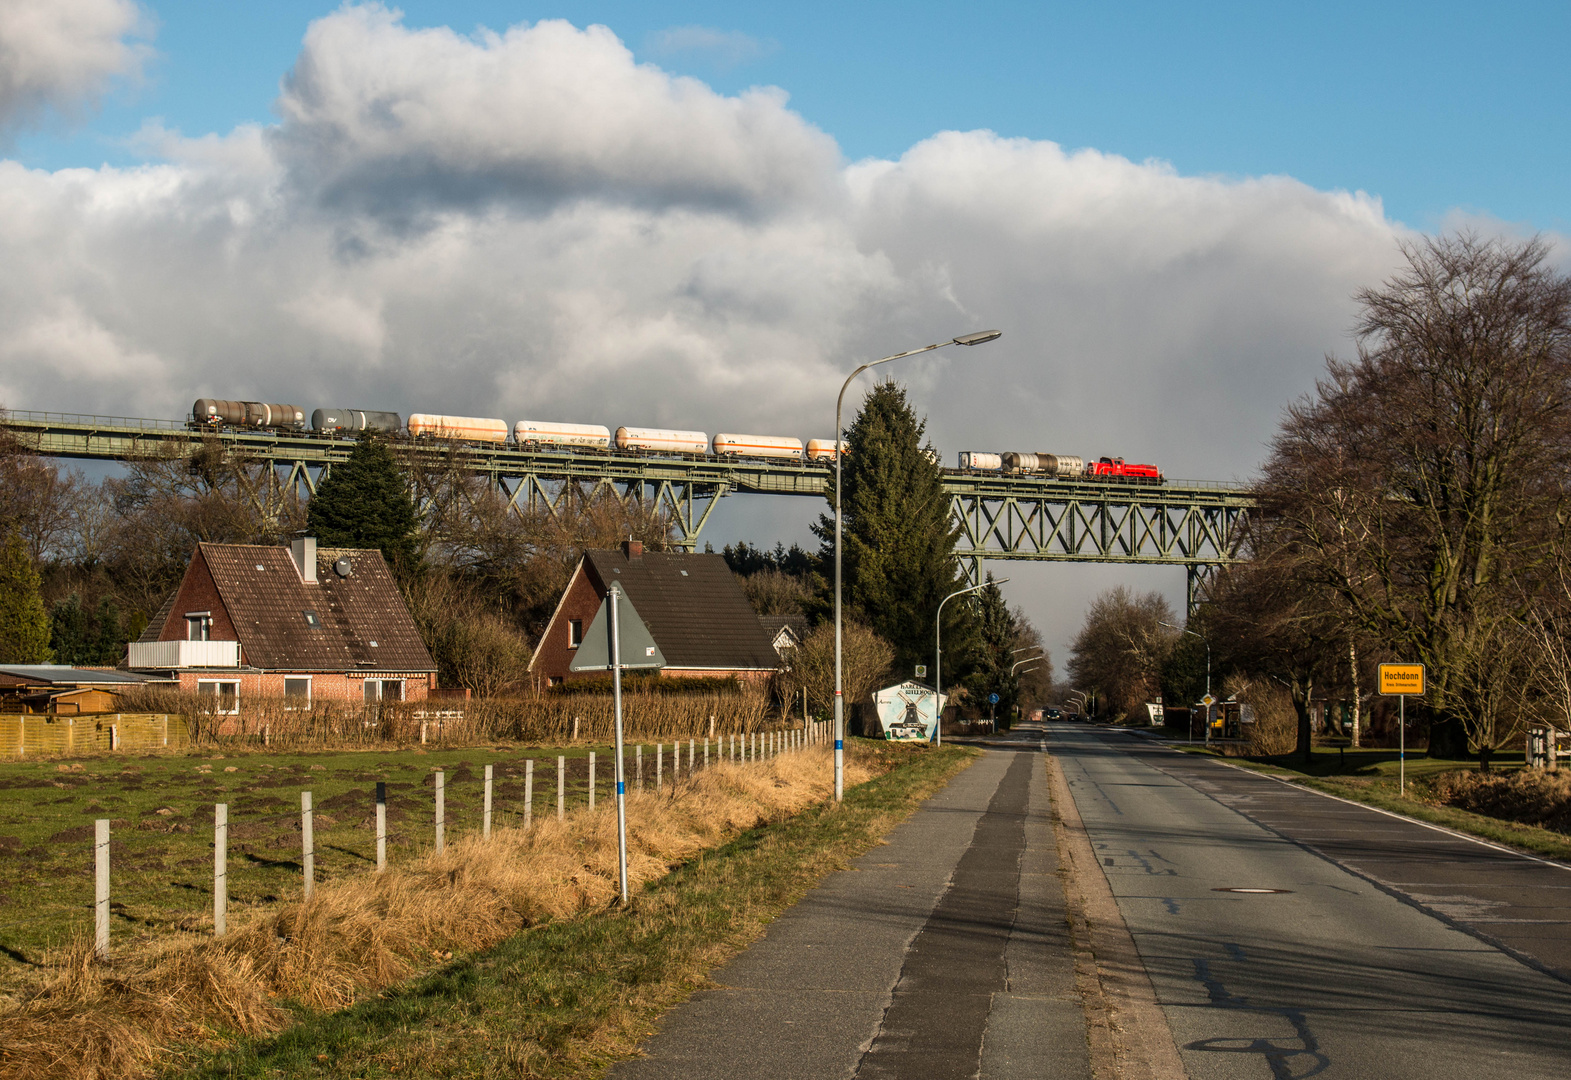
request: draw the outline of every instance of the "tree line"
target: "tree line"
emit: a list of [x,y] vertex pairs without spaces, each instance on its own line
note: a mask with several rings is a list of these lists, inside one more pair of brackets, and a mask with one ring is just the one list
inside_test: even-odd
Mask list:
[[1168,701],[1196,701],[1197,658],[1209,644],[1216,686],[1262,684],[1291,700],[1296,752],[1310,754],[1312,708],[1317,701],[1345,701],[1348,731],[1355,734],[1375,695],[1375,666],[1382,662],[1423,663],[1430,691],[1416,709],[1409,706],[1434,757],[1489,759],[1535,723],[1571,726],[1571,293],[1571,279],[1554,268],[1544,240],[1513,241],[1466,233],[1403,245],[1403,265],[1389,280],[1357,292],[1356,355],[1329,358],[1315,391],[1288,406],[1254,491],[1259,503],[1241,538],[1240,561],[1219,571],[1205,600],[1180,631],[1161,597],[1109,593],[1094,605],[1072,651],[1070,680],[1121,712],[1162,692]]

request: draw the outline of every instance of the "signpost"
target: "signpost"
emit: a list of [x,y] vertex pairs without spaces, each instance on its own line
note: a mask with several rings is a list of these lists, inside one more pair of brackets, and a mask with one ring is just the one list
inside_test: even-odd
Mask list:
[[1426,693],[1426,670],[1424,664],[1409,664],[1383,663],[1378,666],[1378,691],[1382,696],[1399,696],[1399,795],[1405,797],[1405,699],[1407,695],[1422,696]]
[[1205,708],[1204,731],[1204,742],[1208,747],[1211,740],[1212,722],[1212,715],[1211,711],[1217,700],[1208,692],[1202,697],[1201,702]]
[[620,584],[614,582],[569,665],[569,671],[612,670],[613,678],[616,805],[617,809],[620,889],[623,905],[628,902],[627,838],[625,804],[625,780],[621,673],[624,668],[657,669],[664,666],[665,658],[630,601],[623,595]]

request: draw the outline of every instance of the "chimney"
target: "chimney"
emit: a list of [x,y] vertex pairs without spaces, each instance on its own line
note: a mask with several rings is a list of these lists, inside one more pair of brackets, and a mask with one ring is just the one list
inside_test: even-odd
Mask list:
[[317,584],[317,566],[316,539],[312,537],[297,538],[291,542],[291,556],[301,580],[308,584]]
[[630,560],[636,560],[641,559],[643,552],[643,546],[642,542],[630,538],[622,543],[622,548],[626,557]]

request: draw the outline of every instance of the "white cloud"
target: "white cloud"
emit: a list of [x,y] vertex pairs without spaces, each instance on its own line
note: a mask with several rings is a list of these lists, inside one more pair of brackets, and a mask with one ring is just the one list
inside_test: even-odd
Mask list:
[[732,68],[764,56],[778,48],[776,43],[761,41],[741,31],[729,31],[697,25],[667,28],[650,35],[645,48],[653,55],[666,58],[687,55],[694,55],[706,58],[721,68]]
[[38,171],[0,160],[0,387],[7,407],[177,417],[199,396],[518,418],[663,425],[827,437],[839,382],[857,362],[984,327],[1002,328],[1003,340],[972,350],[949,349],[884,369],[906,381],[946,461],[963,448],[1121,455],[1162,465],[1170,476],[1245,477],[1258,465],[1284,403],[1312,386],[1326,351],[1346,349],[1353,291],[1389,273],[1401,231],[1367,195],[1319,191],[1284,176],[1237,180],[1178,175],[1170,166],[982,132],[939,132],[893,161],[843,162],[835,143],[768,89],[731,96],[638,62],[609,29],[548,22],[466,37],[445,29],[411,30],[381,6],[347,7],[312,24],[280,98],[278,124],[186,139],[151,122],[141,137],[162,159],[141,168]]
[[147,45],[133,39],[147,35],[147,20],[134,0],[3,0],[0,4],[0,134],[35,123],[51,112],[68,116],[93,103],[114,77],[137,77],[150,53]]

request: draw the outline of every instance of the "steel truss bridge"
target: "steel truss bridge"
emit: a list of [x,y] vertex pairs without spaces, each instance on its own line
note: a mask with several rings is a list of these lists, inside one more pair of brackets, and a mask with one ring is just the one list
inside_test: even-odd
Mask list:
[[[962,537],[956,551],[973,583],[980,583],[984,560],[1023,560],[1184,566],[1188,572],[1188,597],[1191,608],[1215,569],[1237,559],[1242,522],[1255,501],[1240,485],[1186,481],[1148,485],[945,471],[943,484]],[[415,468],[417,496],[429,499],[434,493],[420,490],[419,476],[457,472],[481,479],[517,511],[557,513],[569,502],[607,495],[670,515],[680,547],[693,551],[713,509],[726,494],[826,496],[832,485],[833,469],[814,463],[748,459],[658,457],[616,452],[395,443],[404,463]],[[217,450],[228,460],[257,465],[272,493],[308,497],[335,463],[345,461],[355,442],[350,438],[302,433],[192,430],[183,422],[11,410],[0,422],[24,448],[52,457],[124,461],[182,459]]]

